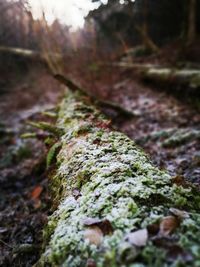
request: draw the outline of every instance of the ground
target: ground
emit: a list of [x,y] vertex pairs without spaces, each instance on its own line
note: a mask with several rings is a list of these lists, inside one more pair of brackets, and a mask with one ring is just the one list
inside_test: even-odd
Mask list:
[[[63,94],[60,86],[44,69],[33,69],[13,86],[0,95],[0,114],[1,118],[0,133],[1,137],[0,186],[0,226],[0,266],[30,266],[38,260],[42,237],[42,228],[46,221],[47,215],[51,213],[50,204],[47,188],[47,173],[45,169],[44,159],[46,154],[46,149],[42,141],[23,141],[19,136],[30,128],[24,123],[28,120],[36,120],[41,119],[40,110],[51,109],[59,100],[59,96]],[[161,168],[166,168],[180,184],[184,182],[183,177],[199,186],[200,178],[200,130],[199,125],[200,117],[199,113],[194,107],[179,100],[171,94],[165,92],[158,86],[151,87],[143,84],[137,80],[133,73],[115,68],[104,68],[103,72],[95,65],[90,65],[88,69],[75,71],[71,70],[72,76],[92,92],[104,99],[108,99],[120,104],[125,108],[132,111],[134,116],[127,118],[110,110],[104,110],[112,118],[114,127],[124,132],[138,143],[150,155],[153,162]]]
[[6,88],[7,91],[0,95],[0,114],[1,118],[0,133],[1,137],[0,164],[0,256],[0,266],[31,266],[38,258],[41,247],[42,235],[42,227],[46,222],[47,216],[50,211],[49,198],[47,190],[47,174],[45,170],[45,159],[46,149],[41,141],[25,141],[20,138],[20,135],[28,130],[26,123],[27,120],[40,119],[40,111],[50,108],[55,105],[62,91],[55,80],[49,76],[45,70],[33,68],[32,71],[11,88]]

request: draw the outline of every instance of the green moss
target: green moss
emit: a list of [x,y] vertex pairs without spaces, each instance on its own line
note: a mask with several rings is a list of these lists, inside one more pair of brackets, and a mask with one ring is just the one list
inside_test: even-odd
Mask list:
[[[158,223],[161,218],[170,214],[170,208],[183,209],[189,211],[190,218],[183,221],[176,233],[175,244],[179,245],[194,257],[194,263],[199,260],[200,219],[197,214],[200,208],[199,193],[195,194],[193,188],[185,188],[173,184],[171,177],[165,172],[154,167],[148,158],[135,143],[123,134],[115,131],[110,131],[97,126],[95,122],[102,119],[100,113],[93,106],[85,107],[80,96],[69,94],[61,105],[57,127],[63,127],[65,133],[62,137],[62,147],[57,157],[58,167],[56,174],[52,178],[52,187],[53,195],[60,204],[49,220],[45,235],[45,239],[49,241],[38,265],[45,266],[60,266],[73,267],[86,266],[87,259],[93,259],[97,267],[134,266],[171,266],[166,257],[166,248],[158,247],[149,239],[145,248],[135,247],[125,241],[125,236],[133,230],[142,229],[153,223]],[[83,220],[88,217],[92,218],[107,219],[112,224],[113,233],[109,235],[104,235],[102,243],[98,246],[92,245],[84,236],[85,227]],[[85,122],[93,126],[83,134],[73,135]],[[80,194],[78,198],[73,195],[73,190],[79,188]]]
[[187,129],[182,129],[178,130],[163,142],[163,146],[166,147],[174,147],[182,145],[186,143],[200,138],[200,132],[199,130],[189,129],[185,128]]
[[51,147],[47,155],[46,163],[47,169],[48,169],[55,159],[58,152],[61,147],[61,143],[59,142],[58,142],[53,145]]

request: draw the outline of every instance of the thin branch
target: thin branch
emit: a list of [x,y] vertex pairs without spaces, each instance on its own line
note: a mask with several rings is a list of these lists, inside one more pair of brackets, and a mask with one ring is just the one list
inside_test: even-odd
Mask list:
[[120,105],[119,104],[108,101],[98,99],[98,98],[91,94],[85,91],[76,84],[73,81],[66,77],[60,74],[57,74],[53,76],[56,79],[60,82],[68,87],[69,89],[70,90],[74,92],[74,91],[78,91],[85,95],[89,96],[91,101],[92,102],[97,105],[103,108],[110,108],[124,115],[129,117],[131,116],[135,116],[134,112],[133,112],[130,110],[125,109]]

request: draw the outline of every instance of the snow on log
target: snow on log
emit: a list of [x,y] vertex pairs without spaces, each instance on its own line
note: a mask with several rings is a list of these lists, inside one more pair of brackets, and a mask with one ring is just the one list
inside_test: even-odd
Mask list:
[[180,178],[173,178],[167,173],[155,167],[145,153],[131,140],[124,134],[112,129],[109,121],[95,106],[91,105],[89,97],[77,92],[68,92],[60,106],[58,117],[57,126],[62,133],[60,138],[61,148],[57,156],[56,170],[50,176],[53,202],[57,207],[54,212],[49,218],[48,223],[44,231],[44,251],[36,266],[97,267],[115,267],[172,266],[172,262],[179,266],[199,266],[200,258],[200,196],[199,192]]

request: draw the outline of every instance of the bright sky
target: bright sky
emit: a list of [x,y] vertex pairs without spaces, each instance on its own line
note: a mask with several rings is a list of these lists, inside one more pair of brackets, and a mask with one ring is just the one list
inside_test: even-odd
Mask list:
[[[41,17],[42,10],[46,11],[45,12],[46,18],[50,24],[57,17],[63,23],[70,25],[75,29],[79,27],[82,27],[84,23],[84,16],[86,16],[89,11],[93,9],[98,7],[99,3],[94,3],[90,0],[39,0],[29,0],[29,2],[32,8],[34,18],[38,18]],[[103,1],[101,2],[107,2],[105,1],[107,0]]]

